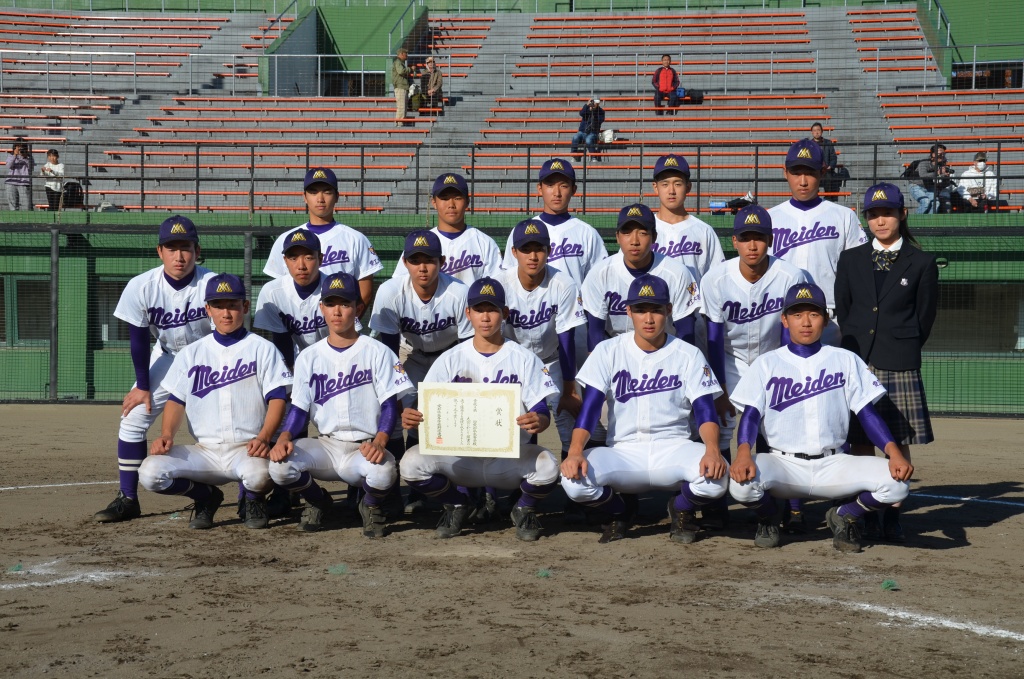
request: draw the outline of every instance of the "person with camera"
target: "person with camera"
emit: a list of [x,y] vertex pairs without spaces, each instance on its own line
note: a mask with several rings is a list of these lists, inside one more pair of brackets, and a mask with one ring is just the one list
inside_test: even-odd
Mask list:
[[11,151],[6,157],[6,177],[5,181],[8,205],[8,209],[14,211],[20,210],[25,211],[32,211],[31,190],[31,182],[34,169],[34,162],[28,145],[20,136],[14,143]]
[[582,148],[585,143],[593,160],[599,160],[598,155],[597,143],[605,117],[605,112],[601,106],[601,99],[594,98],[588,101],[581,109],[579,115],[581,119],[578,129],[572,140],[571,152],[579,162],[582,158]]
[[979,152],[974,155],[974,162],[972,166],[964,170],[959,179],[956,191],[961,206],[964,212],[977,213],[983,213],[998,206],[998,195],[996,175],[987,163],[987,153]]
[[952,175],[946,160],[946,147],[939,142],[931,146],[929,158],[924,159],[917,164],[917,177],[921,183],[910,183],[910,196],[919,204],[915,214],[936,214],[942,212],[949,212],[951,197],[951,189],[953,185]]

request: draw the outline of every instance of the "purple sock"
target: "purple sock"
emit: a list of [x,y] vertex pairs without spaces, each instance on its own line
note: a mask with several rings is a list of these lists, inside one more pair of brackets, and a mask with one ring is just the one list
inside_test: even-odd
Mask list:
[[868,513],[889,506],[877,500],[873,496],[870,492],[864,491],[859,494],[855,501],[849,502],[840,506],[837,513],[842,517],[852,516],[859,519],[863,517]]
[[240,502],[246,498],[246,492],[243,483],[239,482],[237,492],[237,498]]
[[712,501],[696,495],[692,490],[689,482],[683,482],[680,487],[680,494],[675,498],[674,505],[677,511],[692,511],[697,508],[703,507],[709,505]]
[[516,506],[533,508],[559,485],[557,481],[543,486],[536,486],[524,480],[520,486],[522,495],[518,501]]
[[379,506],[390,492],[390,489],[382,490],[376,489],[369,485],[365,479],[362,481],[362,489],[364,493],[363,497],[363,501],[368,507]]
[[431,478],[425,481],[415,481],[409,483],[410,487],[414,488],[425,496],[446,504],[460,505],[471,503],[468,494],[462,492],[452,485],[448,478],[440,474],[434,474]]
[[580,504],[591,507],[600,507],[611,514],[616,516],[625,514],[627,510],[626,505],[622,497],[609,486],[605,486],[602,490],[602,494],[597,500],[589,502],[580,502]]
[[246,488],[244,491],[244,496],[247,501],[260,500],[265,498],[266,493],[252,491]]
[[803,510],[804,498],[796,498],[788,500],[789,506],[791,512],[802,512]]
[[498,491],[497,493],[497,489],[493,487],[485,486],[483,491],[487,494],[491,495],[493,497],[497,497]]
[[197,483],[185,478],[176,478],[168,488],[162,491],[157,491],[161,494],[172,495],[183,495],[197,502],[204,502],[210,497],[211,491],[211,486],[201,483]]
[[138,497],[138,488],[139,478],[138,473],[139,467],[147,455],[147,444],[145,440],[138,442],[129,442],[118,439],[117,450],[120,490],[127,497],[135,499]]

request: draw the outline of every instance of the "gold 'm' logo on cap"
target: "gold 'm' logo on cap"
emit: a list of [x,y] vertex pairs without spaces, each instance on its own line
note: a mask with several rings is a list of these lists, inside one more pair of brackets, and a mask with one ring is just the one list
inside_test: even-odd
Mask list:
[[313,179],[326,179],[326,173],[322,170],[316,170],[313,175]]
[[759,217],[756,213],[752,213],[747,215],[745,219],[744,224],[761,224]]
[[539,231],[535,224],[530,223],[524,230],[524,235],[539,235]]
[[485,284],[485,285],[481,287],[480,292],[481,295],[496,296],[493,286],[489,284]]
[[332,280],[329,289],[340,289],[344,290],[345,288],[343,279],[339,277]]
[[889,200],[884,190],[880,189],[875,191],[872,197],[872,201],[883,200]]
[[796,299],[813,299],[810,289],[805,287],[800,289],[796,295]]
[[809,148],[804,147],[797,153],[797,158],[804,159],[811,159],[811,154]]
[[170,231],[171,234],[185,234],[186,230],[184,226],[179,223],[175,223],[172,227]]
[[679,162],[673,157],[669,157],[665,160],[664,165],[666,167],[677,167]]
[[217,293],[232,293],[233,291],[230,285],[227,281],[222,281],[218,286],[216,290]]
[[552,170],[562,170],[564,169],[563,164],[559,161],[556,160],[551,163],[550,168]]
[[304,235],[300,232],[295,232],[292,236],[291,238],[292,242],[299,241],[306,241],[306,239]]
[[627,215],[629,217],[638,217],[642,216],[642,210],[638,207],[633,207],[628,210]]
[[447,185],[448,184],[457,184],[457,181],[454,175],[447,175],[444,180],[443,183]]
[[652,286],[650,285],[643,285],[638,294],[639,297],[652,297],[656,296]]
[[413,247],[428,247],[428,242],[425,236],[420,236],[414,241]]

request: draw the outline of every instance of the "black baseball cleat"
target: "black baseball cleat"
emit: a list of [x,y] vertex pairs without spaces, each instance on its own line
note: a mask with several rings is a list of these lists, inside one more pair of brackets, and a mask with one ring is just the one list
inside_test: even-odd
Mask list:
[[867,541],[875,542],[883,540],[883,534],[878,511],[870,511],[864,517],[863,524],[862,538]]
[[542,529],[542,526],[534,508],[516,505],[511,512],[511,518],[516,528],[516,537],[521,540],[526,541],[534,541],[538,540]]
[[265,498],[260,497],[255,499],[246,499],[245,504],[245,509],[246,517],[244,523],[245,527],[251,529],[260,529],[267,528],[269,523],[269,518],[267,508],[267,502]]
[[602,544],[624,539],[632,522],[624,515],[620,515],[615,517],[606,525],[598,542]]
[[483,492],[480,503],[470,512],[469,521],[474,524],[484,524],[492,522],[498,518],[499,512],[497,498],[492,494],[488,492]]
[[833,546],[839,551],[846,553],[857,553],[862,551],[862,546],[860,540],[859,528],[856,521],[838,515],[838,508],[832,507],[826,514],[826,523],[833,533]]
[[690,544],[696,541],[699,529],[694,512],[688,511],[681,511],[675,508],[675,503],[674,498],[668,500],[668,512],[671,523],[670,528],[670,539],[675,542],[683,544]]
[[795,535],[803,535],[809,532],[807,521],[803,511],[790,510],[784,514],[782,529],[786,534]]
[[189,524],[189,528],[203,530],[209,529],[213,527],[213,519],[214,515],[224,500],[223,492],[217,486],[210,486],[210,497],[204,502],[196,502],[193,507],[192,518]]
[[462,526],[466,519],[470,511],[470,506],[467,504],[456,505],[444,504],[444,511],[435,531],[435,537],[441,539],[447,539],[457,536],[461,531]]
[[298,530],[305,532],[317,532],[322,530],[324,518],[329,512],[333,505],[333,500],[330,495],[325,492],[323,501],[314,503],[307,501],[307,505],[302,512],[298,526]]
[[885,541],[902,544],[908,542],[900,521],[900,508],[887,507],[882,518],[882,530]]
[[277,485],[266,500],[268,518],[280,518],[290,515],[293,505],[293,500],[292,493],[288,490]]
[[759,520],[757,526],[754,539],[755,546],[762,548],[774,548],[779,547],[781,539],[779,527],[774,516],[767,519]]
[[128,497],[119,490],[117,495],[113,501],[104,509],[94,514],[93,519],[97,522],[104,523],[128,521],[137,518],[141,517],[141,508],[137,499]]
[[375,505],[371,506],[366,504],[365,497],[360,502],[358,506],[363,526],[362,531],[364,536],[368,538],[381,538],[385,536],[385,516],[380,506]]

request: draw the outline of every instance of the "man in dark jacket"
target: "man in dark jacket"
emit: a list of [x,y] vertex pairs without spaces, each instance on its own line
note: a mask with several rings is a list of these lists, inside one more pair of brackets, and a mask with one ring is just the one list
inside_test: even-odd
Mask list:
[[571,153],[575,154],[578,161],[582,153],[582,147],[585,143],[592,157],[596,159],[597,149],[597,141],[600,135],[605,116],[600,99],[591,99],[581,109],[579,115],[581,119],[578,129],[572,140]]
[[837,178],[838,157],[833,140],[823,137],[823,125],[819,122],[815,122],[811,128],[812,138],[819,146],[822,152],[823,164],[822,190],[825,194],[824,198],[833,202],[837,202],[837,196],[831,194],[839,190],[842,181]]
[[667,98],[668,100],[669,115],[675,115],[674,109],[679,106],[679,99],[677,91],[680,83],[678,74],[671,66],[671,56],[666,54],[661,57],[662,66],[655,71],[652,77],[652,84],[655,90],[654,99],[654,104],[657,116],[665,114],[661,109],[662,101]]
[[946,156],[946,146],[937,143],[930,148],[930,156],[917,164],[917,178],[919,183],[911,182],[909,186],[911,196],[918,204],[917,214],[936,214],[942,212],[948,212],[951,199],[951,188],[952,184],[951,173],[947,165]]

